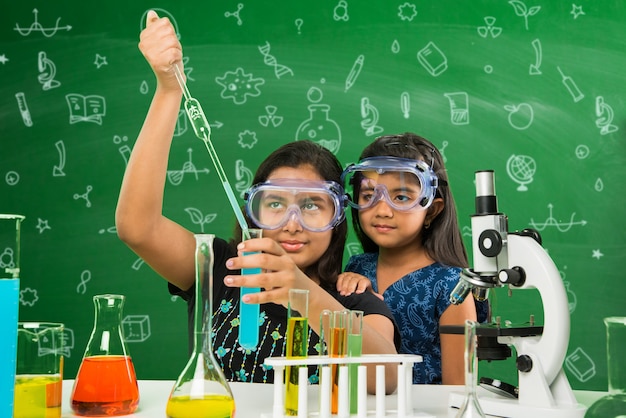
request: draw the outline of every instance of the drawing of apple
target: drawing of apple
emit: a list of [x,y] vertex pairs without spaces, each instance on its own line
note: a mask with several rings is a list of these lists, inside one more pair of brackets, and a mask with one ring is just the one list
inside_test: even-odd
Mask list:
[[518,105],[505,105],[503,108],[509,112],[508,119],[510,125],[514,128],[518,130],[525,130],[532,124],[534,115],[533,112],[533,108],[527,103],[521,103]]

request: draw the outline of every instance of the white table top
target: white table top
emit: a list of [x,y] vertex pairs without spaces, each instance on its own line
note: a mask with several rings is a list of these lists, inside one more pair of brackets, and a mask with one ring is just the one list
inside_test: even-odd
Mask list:
[[[235,399],[237,418],[258,418],[262,416],[271,416],[273,397],[273,385],[269,384],[241,383],[229,383]],[[439,418],[454,416],[455,410],[448,408],[448,397],[451,391],[463,393],[463,386],[430,385],[413,385],[411,397],[413,401],[414,417],[426,417],[433,416]],[[174,381],[139,380],[140,402],[138,410],[133,414],[126,416],[131,417],[159,418],[165,417],[165,410],[170,391],[174,385]],[[63,395],[62,418],[78,417],[71,412],[70,399],[74,380],[63,380]],[[589,406],[597,399],[606,394],[602,392],[575,391],[576,398],[581,404]],[[310,386],[308,403],[311,410],[315,410],[317,399],[317,385]],[[389,409],[395,409],[396,395],[388,395],[386,401]],[[375,408],[375,396],[371,394],[368,398],[368,408]]]

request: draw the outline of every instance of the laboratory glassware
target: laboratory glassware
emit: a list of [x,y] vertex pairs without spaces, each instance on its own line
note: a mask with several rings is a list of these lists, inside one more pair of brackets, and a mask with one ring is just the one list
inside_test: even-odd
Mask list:
[[21,223],[25,217],[17,214],[0,214],[0,333],[1,337],[0,342],[0,416],[10,417],[13,412],[15,375],[16,369],[16,356],[19,300],[20,296],[20,233]]
[[63,354],[64,348],[64,325],[60,323],[19,322],[18,330],[17,359],[13,418],[30,418],[34,417],[61,418],[63,366],[64,360]]
[[[286,350],[286,358],[305,358],[308,354],[308,301],[309,291],[300,289],[290,289],[288,303],[288,322],[286,336],[287,341]],[[298,416],[298,405],[299,371],[308,372],[307,367],[293,366],[287,366],[285,370],[285,384],[286,388],[285,403],[285,415],[290,416]],[[274,375],[274,380],[279,379],[282,377]]]
[[[347,353],[348,357],[360,357],[362,354],[362,329],[364,312],[359,310],[351,310],[349,313],[347,340]],[[358,363],[351,363],[349,366],[349,387],[350,409],[350,414],[356,414],[358,407]]]
[[470,418],[485,417],[478,400],[476,391],[477,383],[477,368],[478,364],[477,349],[476,322],[469,320],[465,320],[465,348],[464,352],[465,382],[465,398],[455,418]]
[[[324,341],[323,345],[326,349],[326,353],[330,358],[344,357],[347,355],[348,335],[348,323],[350,312],[348,309],[338,311],[323,310],[320,316],[321,337]],[[337,414],[339,406],[339,376],[340,364],[331,364],[331,414]]]
[[626,317],[608,317],[603,319],[606,327],[607,345],[608,387],[608,395],[601,398],[591,405],[585,414],[585,418],[613,418],[626,416],[626,357],[623,352],[626,346]]
[[[250,293],[256,293],[260,292],[260,288],[256,287],[240,287],[240,301],[239,305],[240,315],[239,332],[238,337],[239,343],[245,350],[253,350],[258,346],[260,306],[259,304],[249,304],[243,302],[243,296]],[[261,238],[263,229],[255,228],[248,229],[249,238]],[[262,273],[260,268],[250,268],[246,269],[242,269],[241,275],[249,275]],[[247,239],[244,232],[242,234],[242,241]],[[244,255],[254,254],[254,252],[244,252]]]
[[122,315],[125,296],[114,294],[94,295],[95,317],[94,324],[74,385],[71,397],[71,406],[75,414],[83,416],[115,416],[131,414],[136,410],[139,402],[139,391],[134,366],[123,336],[122,327]]
[[166,414],[168,418],[185,418],[189,417],[210,418],[233,418],[235,414],[235,401],[225,377],[214,356],[211,337],[212,329],[213,283],[213,246],[214,234],[196,234],[195,263],[195,287],[196,301],[194,309],[194,342],[193,351],[185,367],[177,379],[169,397],[166,408]]

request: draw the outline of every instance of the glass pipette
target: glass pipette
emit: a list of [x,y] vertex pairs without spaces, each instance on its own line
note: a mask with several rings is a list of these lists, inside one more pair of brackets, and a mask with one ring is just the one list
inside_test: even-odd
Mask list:
[[174,73],[184,95],[184,108],[194,130],[196,136],[204,142],[210,156],[212,160],[225,192],[231,205],[237,220],[242,230],[243,238],[250,239],[247,223],[235,197],[233,190],[227,178],[220,161],[211,141],[211,127],[207,120],[199,101],[191,96],[180,69],[177,64],[173,64]]

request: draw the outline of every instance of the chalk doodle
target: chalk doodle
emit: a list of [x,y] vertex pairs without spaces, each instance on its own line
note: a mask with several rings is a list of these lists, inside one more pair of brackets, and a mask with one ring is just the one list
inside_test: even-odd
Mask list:
[[221,77],[216,77],[215,80],[223,89],[220,96],[225,99],[229,98],[233,100],[235,104],[241,105],[245,103],[248,97],[258,97],[261,93],[258,87],[265,83],[265,80],[261,78],[253,78],[253,74],[246,74],[242,68],[238,68],[234,71],[228,71]]
[[53,36],[60,30],[70,31],[73,27],[69,25],[59,26],[61,18],[57,18],[56,22],[54,27],[49,27],[47,28],[41,25],[38,21],[38,10],[33,8],[34,19],[33,23],[27,28],[21,28],[17,22],[16,27],[13,29],[23,36],[28,36],[34,32],[40,32],[43,36],[48,38]]
[[540,223],[535,222],[531,217],[530,224],[531,226],[539,231],[542,231],[548,227],[552,227],[556,228],[559,232],[567,232],[574,226],[581,225],[579,226],[584,226],[588,223],[584,220],[576,221],[574,220],[576,213],[574,212],[571,214],[569,222],[561,222],[556,220],[553,215],[553,204],[548,204],[549,211],[549,215],[544,222]]
[[89,199],[89,194],[92,190],[93,189],[91,185],[86,186],[86,191],[83,195],[76,193],[73,196],[74,200],[83,199],[84,199],[86,203],[86,207],[91,207],[91,203]]
[[278,79],[287,74],[293,76],[293,71],[288,67],[277,62],[276,58],[272,55],[270,53],[271,46],[269,42],[266,41],[265,45],[257,46],[264,59],[264,64],[265,64],[274,68],[274,73]]

